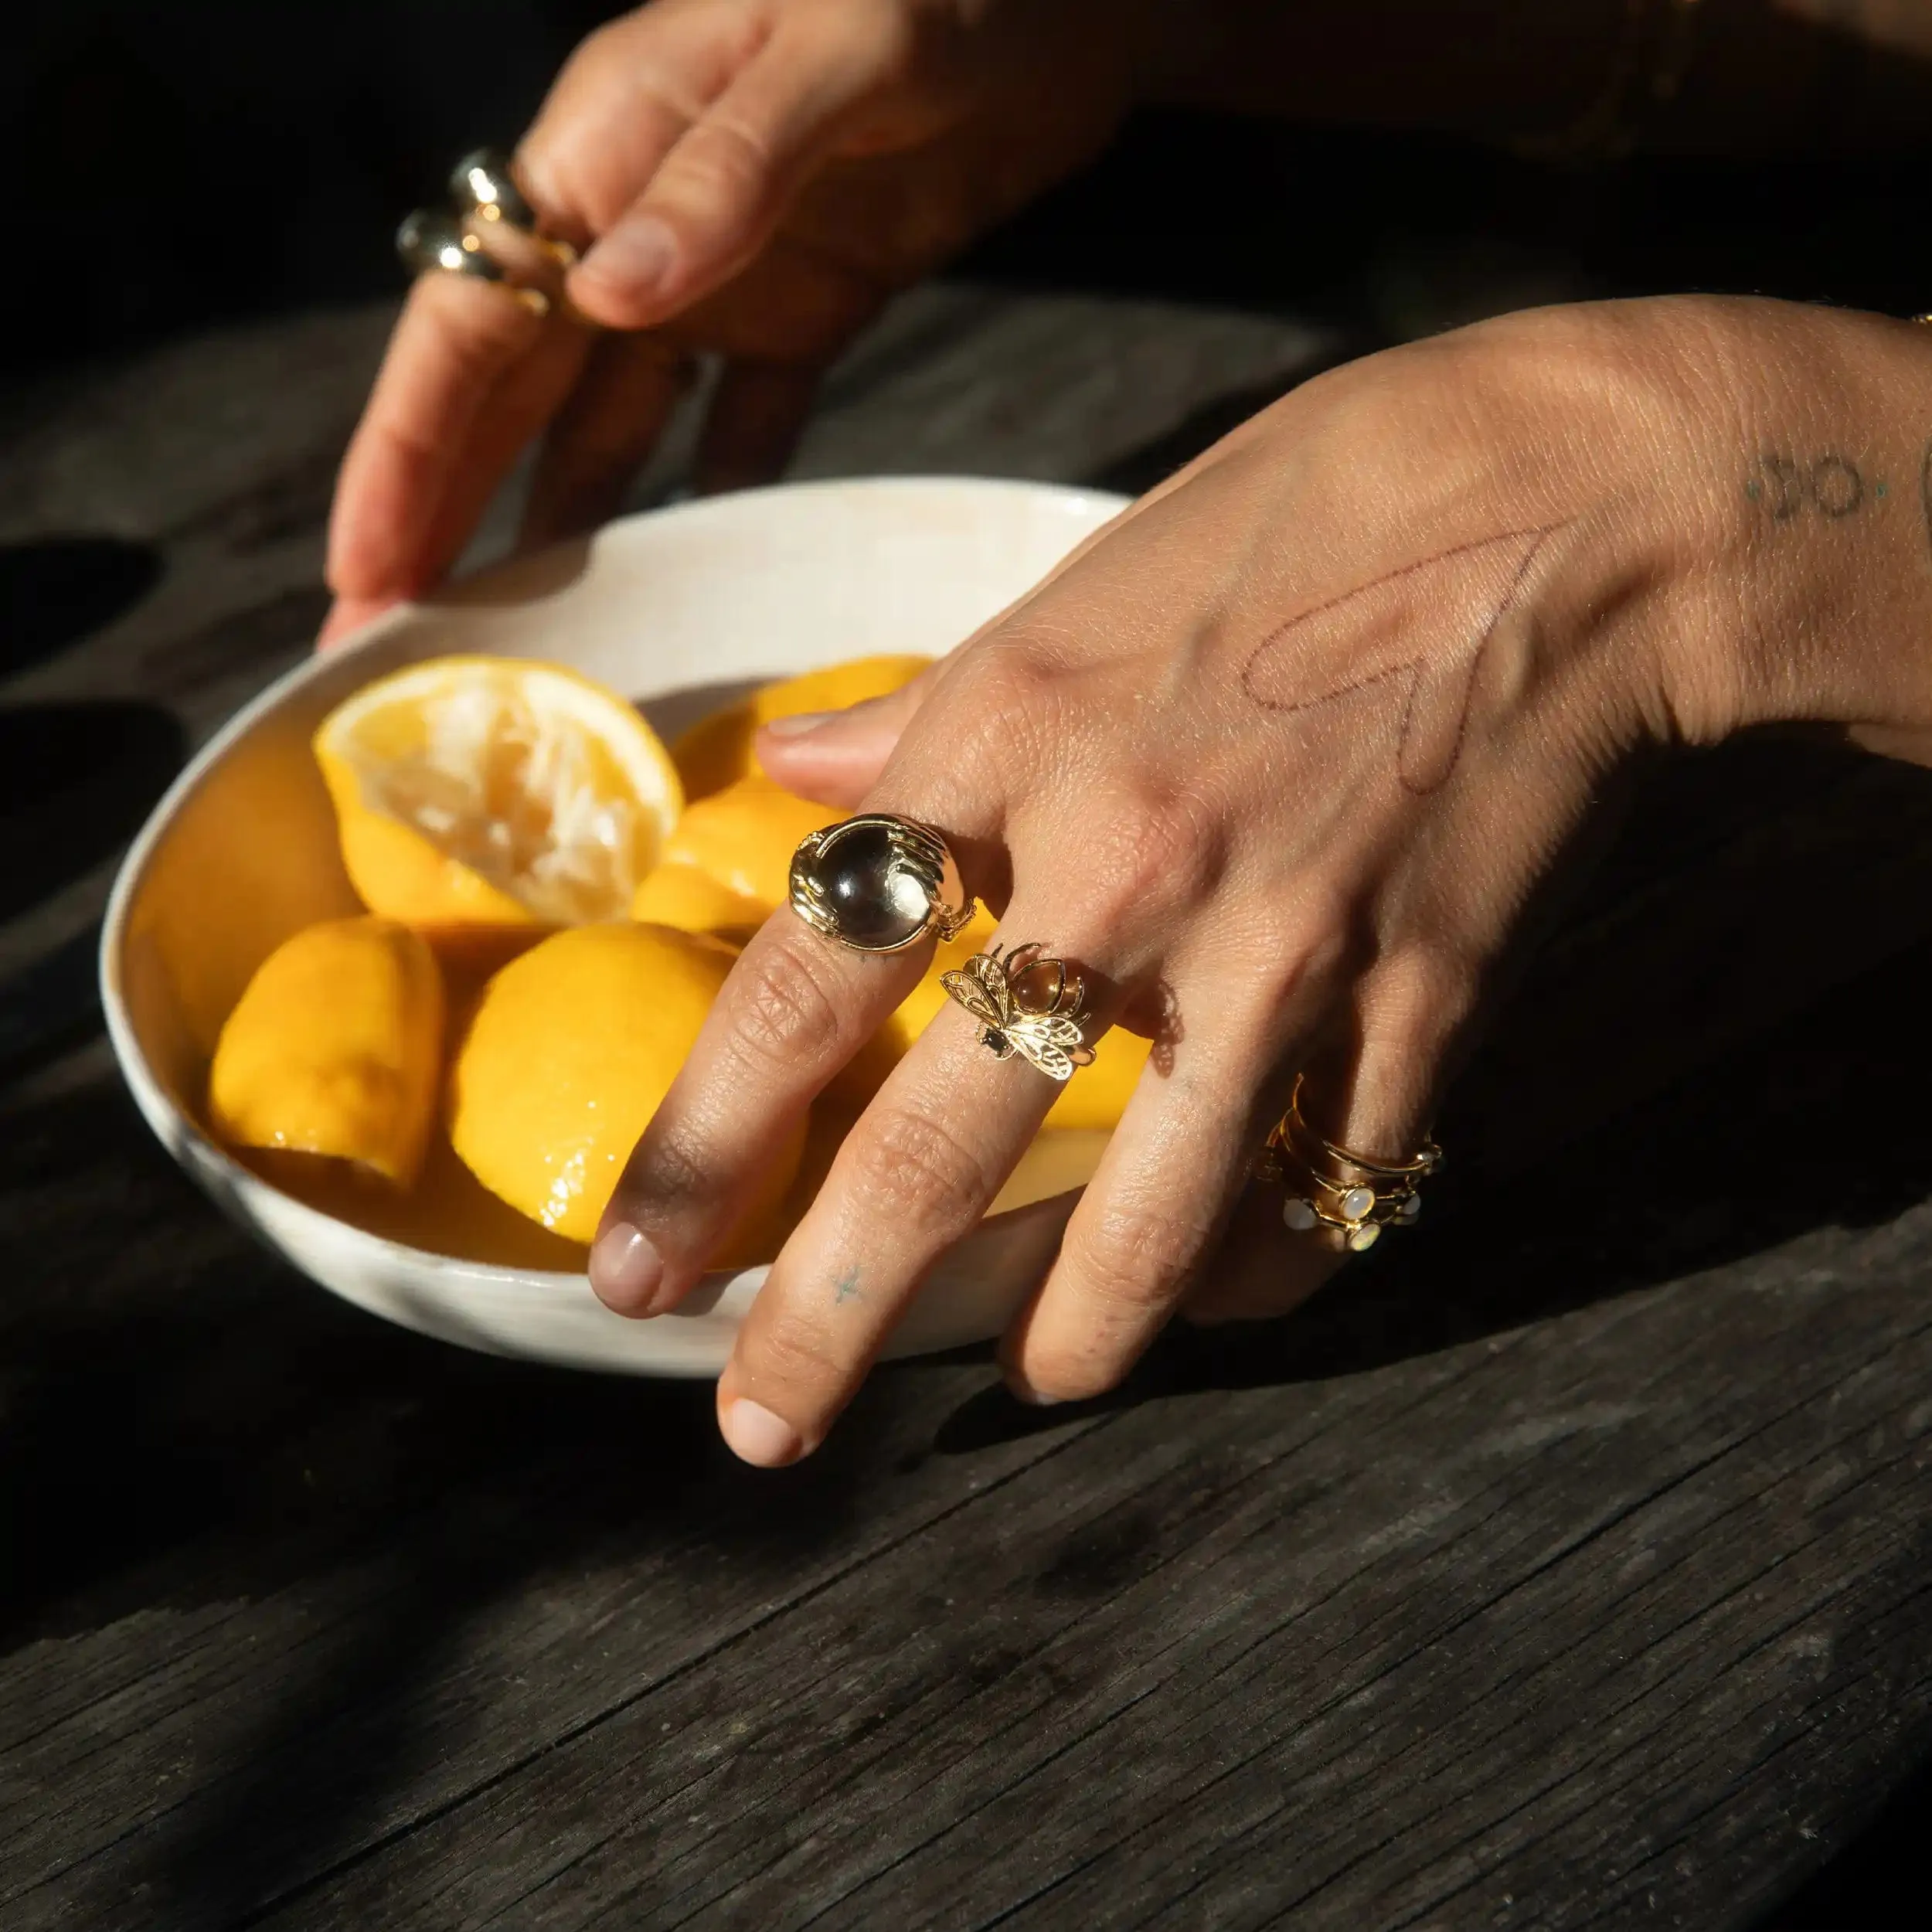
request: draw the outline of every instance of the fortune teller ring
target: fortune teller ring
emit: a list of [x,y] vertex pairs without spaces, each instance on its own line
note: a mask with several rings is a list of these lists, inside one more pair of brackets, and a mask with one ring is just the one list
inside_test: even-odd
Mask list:
[[869,814],[855,817],[808,835],[794,851],[790,869],[789,895],[792,909],[815,930],[855,951],[886,954],[903,951],[930,934],[949,940],[966,926],[976,907],[964,893],[956,863],[944,838],[934,829],[889,814]]
[[1015,947],[1002,959],[998,944],[940,977],[944,993],[979,1022],[978,1039],[1002,1061],[1018,1053],[1043,1073],[1062,1083],[1095,1058],[1094,1048],[1084,1043],[1079,1020],[1085,994],[1082,981],[1059,959],[1045,957],[1039,943],[1030,943]]
[[1431,1139],[1405,1161],[1383,1162],[1354,1152],[1326,1139],[1309,1125],[1300,1110],[1302,1080],[1298,1077],[1287,1111],[1270,1131],[1260,1167],[1264,1176],[1283,1182],[1288,1190],[1281,1209],[1284,1224],[1295,1233],[1323,1234],[1346,1251],[1361,1252],[1374,1245],[1384,1226],[1411,1225],[1421,1212],[1417,1186],[1444,1164],[1441,1151]]

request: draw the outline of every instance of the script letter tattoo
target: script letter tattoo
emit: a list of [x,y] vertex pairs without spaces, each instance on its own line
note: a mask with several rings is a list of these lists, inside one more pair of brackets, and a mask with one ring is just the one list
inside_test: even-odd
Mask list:
[[1294,716],[1379,692],[1387,693],[1399,713],[1396,763],[1400,782],[1413,794],[1427,794],[1447,781],[1460,755],[1472,692],[1485,648],[1519,600],[1539,551],[1560,525],[1511,532],[1454,548],[1397,570],[1290,619],[1261,641],[1243,667],[1241,689],[1262,709]]

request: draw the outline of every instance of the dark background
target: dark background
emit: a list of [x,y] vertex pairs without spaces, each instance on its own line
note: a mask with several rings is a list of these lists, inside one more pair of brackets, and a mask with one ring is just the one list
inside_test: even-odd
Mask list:
[[[573,44],[612,9],[589,0],[30,0],[0,16],[0,181],[10,184],[0,351],[15,372],[103,353],[219,319],[380,294],[400,287],[389,240],[401,213],[439,196],[451,161],[480,141],[513,141]],[[1584,170],[1535,167],[1465,141],[1271,125],[1161,111],[1139,117],[1100,166],[978,247],[963,270],[987,278],[1172,294],[1324,314],[1367,342],[1399,338],[1500,308],[1566,296],[1688,289],[1750,291],[1905,311],[1932,305],[1927,155],[1834,155],[1803,128],[1787,158],[1730,163],[1648,158]]]
[[[479,141],[512,142],[573,43],[608,11],[586,0],[414,0],[382,5],[305,0],[138,6],[125,0],[17,5],[0,24],[0,180],[9,184],[0,370],[11,387],[218,321],[399,291],[389,237],[402,211],[436,196],[451,158]],[[1537,300],[1687,289],[1749,291],[1907,313],[1932,305],[1932,155],[1835,155],[1815,148],[1747,162],[1645,158],[1586,170],[1536,167],[1466,141],[1366,131],[1308,130],[1163,111],[1138,116],[1101,163],[977,249],[961,271],[983,279],[1167,296],[1319,315],[1361,349]],[[1932,1816],[1932,1769],[1900,1792],[1867,1834],[1771,1921],[1778,1931],[1883,1922]]]

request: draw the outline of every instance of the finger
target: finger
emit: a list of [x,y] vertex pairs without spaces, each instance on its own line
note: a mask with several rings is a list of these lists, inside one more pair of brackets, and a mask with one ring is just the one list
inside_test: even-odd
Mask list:
[[[1389,1162],[1408,1159],[1429,1137],[1434,1106],[1453,1050],[1473,1009],[1475,975],[1420,949],[1395,956],[1364,978],[1349,1004],[1345,1023],[1311,1053],[1301,1103],[1303,1117],[1327,1139],[1349,1149]],[[1199,1322],[1270,1318],[1288,1313],[1337,1271],[1348,1257],[1331,1236],[1288,1230],[1280,1214],[1290,1192],[1275,1183],[1255,1183],[1242,1204],[1243,1240],[1230,1240],[1188,1297],[1184,1313]],[[1255,1216],[1273,1216],[1274,1228],[1263,1233],[1254,1227]]]
[[896,692],[865,700],[840,711],[795,714],[766,723],[757,739],[757,757],[767,774],[794,794],[838,808],[855,803],[871,791],[891,757],[905,729],[934,687],[940,665],[935,663]]
[[[492,412],[505,376],[529,359],[546,335],[546,324],[496,286],[440,272],[420,277],[412,290],[338,475],[328,540],[326,577],[338,597],[359,602],[386,601],[415,594],[434,581],[447,557],[454,529],[451,498],[461,481],[471,498],[477,494],[471,474],[485,441],[496,457],[503,438]],[[489,475],[484,501],[501,474]]]
[[694,482],[699,494],[716,493],[770,482],[781,474],[798,444],[815,396],[821,372],[815,366],[733,361],[726,364],[709,405],[695,464]]
[[1195,973],[1176,966],[1177,986],[1167,998],[1167,1051],[1151,1057],[1069,1223],[1054,1267],[1005,1339],[1002,1355],[1010,1385],[1022,1399],[1041,1403],[1082,1399],[1116,1386],[1165,1323],[1216,1245],[1270,1125],[1286,1102],[1284,1078],[1274,1073],[1284,1041],[1307,1037],[1319,1022],[1332,992],[1328,962],[1313,952],[1282,951],[1258,940],[1247,947],[1196,947]]
[[616,513],[635,474],[648,457],[689,381],[689,362],[682,351],[658,337],[648,335],[604,336],[591,349],[576,386],[552,422],[532,478],[519,539],[524,547],[532,547],[595,527]]
[[326,650],[372,621],[400,600],[388,598],[358,600],[338,597],[332,602],[317,636],[315,648]]
[[666,155],[753,56],[743,13],[733,8],[655,5],[615,20],[589,35],[563,67],[516,151],[515,171],[519,184],[541,217],[545,230],[582,250],[614,223],[651,179]]
[[[637,328],[663,320],[726,281],[763,247],[799,185],[834,138],[840,120],[891,68],[902,27],[885,9],[858,18],[825,15],[809,34],[777,34],[675,143],[642,192],[571,273],[569,292],[585,315],[613,327]],[[838,22],[830,39],[821,38],[827,19]]]
[[981,1039],[978,1022],[949,1005],[900,1063],[846,1138],[820,1192],[774,1264],[740,1328],[717,1391],[719,1429],[743,1459],[767,1467],[793,1461],[818,1447],[865,1374],[920,1281],[943,1253],[975,1228],[1032,1139],[1059,1091],[1059,1083],[1017,1054],[1001,1060]]
[[1252,1179],[1240,1191],[1220,1242],[1195,1278],[1177,1311],[1182,1320],[1201,1326],[1278,1318],[1300,1305],[1342,1267],[1345,1256],[1328,1250],[1287,1229],[1281,1218],[1283,1191],[1277,1184]]
[[471,440],[468,457],[448,488],[425,544],[425,559],[434,580],[440,580],[460,559],[497,492],[524,451],[572,395],[597,340],[592,332],[571,318],[559,318],[531,351],[503,377]]
[[[932,957],[930,937],[899,954],[867,953],[850,949],[811,927],[787,906],[768,918],[735,964],[690,1054],[630,1159],[607,1206],[590,1257],[590,1278],[600,1298],[621,1313],[653,1315],[673,1306],[696,1283],[713,1252],[740,1217],[818,1093],[857,1053],[916,985]],[[997,801],[972,821],[958,808],[943,819],[971,892],[973,843],[988,844],[999,829]],[[871,809],[917,813],[872,800]]]

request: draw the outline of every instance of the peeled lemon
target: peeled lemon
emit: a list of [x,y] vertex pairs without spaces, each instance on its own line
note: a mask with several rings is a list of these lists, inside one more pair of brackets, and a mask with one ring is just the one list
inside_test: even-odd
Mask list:
[[367,916],[311,925],[283,944],[258,968],[223,1026],[212,1060],[209,1097],[210,1122],[220,1138],[238,1148],[327,1157],[357,1165],[403,1187],[415,1179],[434,1117],[442,1057],[445,998],[438,962],[425,940],[406,924]]
[[[736,955],[716,940],[646,923],[611,923],[575,927],[549,936],[497,972],[483,988],[455,1057],[449,1083],[447,1121],[457,1154],[486,1189],[542,1226],[573,1241],[590,1242],[624,1164],[683,1063]],[[750,1230],[770,1216],[796,1172],[805,1133],[802,1124],[764,1174],[740,1226]],[[722,1262],[740,1258],[730,1243]]]
[[788,897],[790,863],[798,842],[809,832],[838,821],[844,814],[798,798],[762,775],[744,777],[689,805],[663,845],[662,863],[641,883],[629,907],[633,917],[692,930],[724,932],[740,939]]
[[930,665],[930,658],[910,655],[881,655],[842,663],[766,685],[741,702],[702,719],[675,740],[671,751],[689,799],[702,799],[744,777],[761,775],[753,747],[759,727],[779,717],[839,709],[899,690]]
[[336,809],[342,856],[351,879],[369,908],[446,940],[621,917],[682,807],[682,790],[669,755],[637,710],[615,693],[573,672],[552,665],[480,657],[447,657],[422,662],[364,687],[328,716],[314,736],[314,750]]

